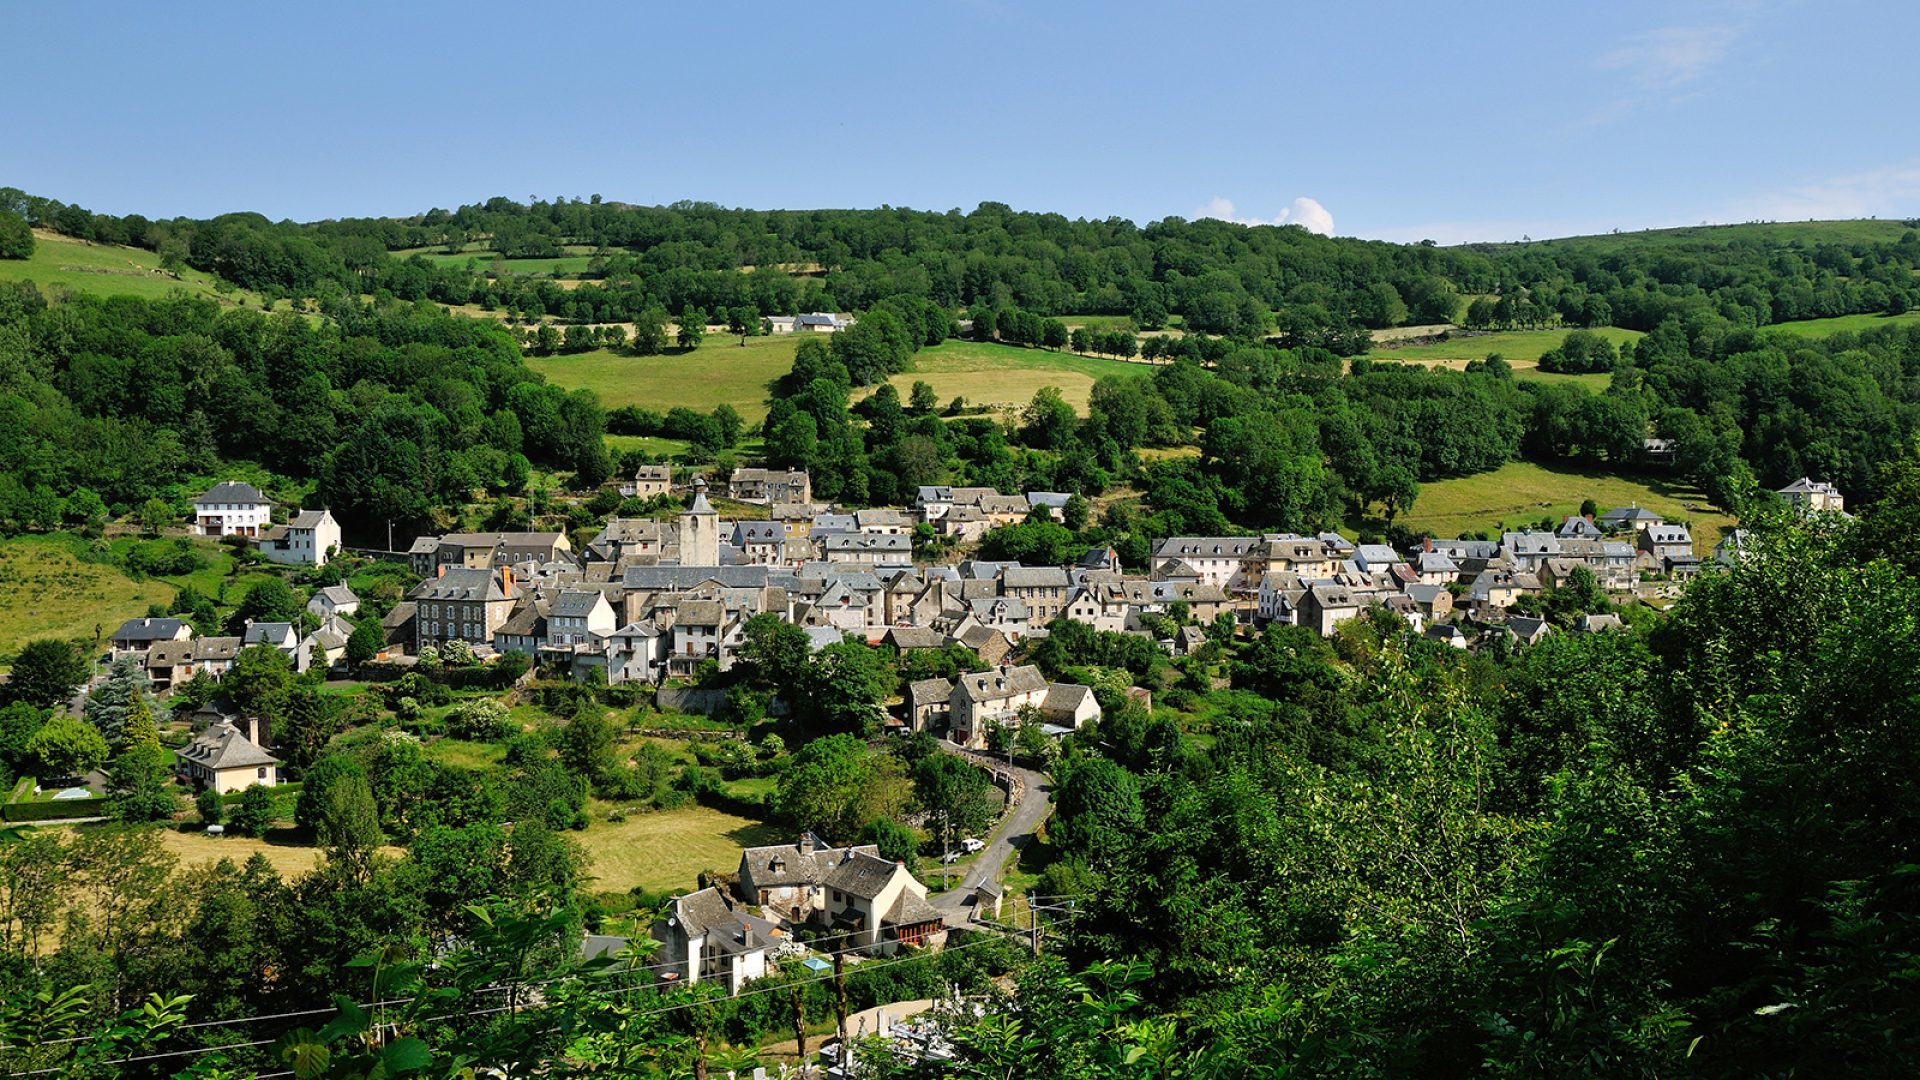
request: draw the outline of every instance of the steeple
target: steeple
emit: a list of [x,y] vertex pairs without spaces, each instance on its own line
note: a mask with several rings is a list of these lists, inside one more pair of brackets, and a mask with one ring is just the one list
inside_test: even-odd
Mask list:
[[694,495],[691,504],[678,518],[679,565],[707,567],[719,565],[719,521],[717,513],[706,498],[707,485],[704,476],[696,475],[693,484]]

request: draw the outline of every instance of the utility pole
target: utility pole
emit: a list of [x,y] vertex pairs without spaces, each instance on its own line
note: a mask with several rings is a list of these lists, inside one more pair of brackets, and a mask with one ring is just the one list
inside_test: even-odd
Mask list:
[[790,1004],[797,1051],[796,1056],[803,1069],[806,1065],[807,1057],[805,1022],[805,1012],[799,983],[790,983],[788,987]]
[[843,1066],[847,1063],[850,1052],[847,1028],[847,998],[844,974],[844,965],[845,947],[834,950],[834,980],[836,996],[836,1009],[837,1027],[840,1043],[840,1062]]

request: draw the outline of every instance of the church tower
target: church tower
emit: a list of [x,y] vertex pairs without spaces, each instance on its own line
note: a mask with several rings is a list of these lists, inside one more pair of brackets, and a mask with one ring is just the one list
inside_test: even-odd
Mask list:
[[679,564],[685,566],[711,567],[719,565],[719,517],[706,498],[706,477],[696,475],[694,482],[694,495],[691,505],[678,517]]

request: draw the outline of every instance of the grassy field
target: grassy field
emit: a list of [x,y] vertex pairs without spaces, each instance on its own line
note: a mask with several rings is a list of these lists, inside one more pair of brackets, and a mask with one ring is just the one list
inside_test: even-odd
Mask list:
[[1776,324],[1762,329],[1784,331],[1810,338],[1819,338],[1842,332],[1859,332],[1886,326],[1920,324],[1920,312],[1909,312],[1899,316],[1890,316],[1875,314],[1861,314],[1819,319],[1800,320]]
[[1697,490],[1648,478],[1514,461],[1493,472],[1422,484],[1414,506],[1398,522],[1448,538],[1470,531],[1496,532],[1535,523],[1544,516],[1558,520],[1578,511],[1582,499],[1593,498],[1602,510],[1635,504],[1657,511],[1672,521],[1690,521],[1697,551],[1705,557],[1724,531],[1734,525],[1733,519],[1713,508]]
[[[1723,247],[1735,241],[1783,245],[1797,243],[1881,243],[1897,241],[1909,228],[1900,220],[1846,219],[1822,221],[1791,221],[1679,227],[1583,236],[1531,242],[1530,247],[1579,246],[1590,249],[1609,250],[1627,247]],[[1489,245],[1503,247],[1518,245]]]
[[32,280],[43,288],[61,284],[76,291],[104,295],[126,294],[147,298],[162,298],[176,289],[228,303],[243,301],[257,308],[259,297],[245,290],[235,290],[223,296],[215,290],[213,276],[183,267],[178,277],[159,269],[159,255],[143,249],[91,243],[36,230],[34,254],[26,261],[0,260],[0,280]]
[[609,434],[605,438],[609,451],[616,455],[624,451],[639,450],[655,456],[677,457],[685,453],[691,444],[683,440],[652,436],[615,435]]
[[[512,258],[501,260],[502,270],[516,274],[557,276],[584,272],[594,257],[589,254],[565,254],[551,258]],[[484,273],[493,270],[495,263],[493,253],[484,251],[450,254],[436,251],[409,252],[407,255],[418,254],[437,266],[463,268],[471,261],[477,270]]]
[[92,639],[97,625],[105,638],[125,619],[144,615],[149,604],[171,604],[176,590],[161,581],[134,582],[117,567],[80,561],[62,538],[21,536],[0,543],[0,656],[11,656],[30,639],[43,637]]
[[707,411],[724,402],[732,404],[752,426],[765,417],[770,383],[790,370],[799,339],[791,334],[748,339],[744,349],[735,337],[710,337],[698,350],[651,357],[629,357],[602,350],[566,356],[528,357],[527,364],[557,385],[569,389],[593,389],[607,409],[632,404],[662,412],[679,405]]
[[624,891],[639,885],[653,891],[693,887],[701,870],[733,871],[737,869],[742,848],[780,842],[784,835],[767,824],[704,807],[690,806],[671,811],[635,814],[618,824],[608,823],[601,814],[578,839],[589,853],[596,891]]
[[1041,387],[1052,386],[1060,389],[1065,400],[1083,413],[1087,408],[1091,387],[1098,378],[1112,374],[1143,377],[1152,374],[1153,366],[991,343],[950,341],[917,352],[908,371],[890,378],[905,401],[914,382],[923,380],[933,386],[942,405],[956,396],[964,396],[970,406],[1024,407]]
[[[1611,376],[1605,373],[1579,374],[1558,374],[1539,371],[1536,365],[1541,354],[1559,345],[1566,335],[1566,330],[1474,332],[1457,332],[1447,341],[1424,344],[1401,344],[1391,341],[1375,345],[1367,358],[1376,361],[1411,362],[1462,370],[1468,362],[1497,352],[1513,366],[1515,378],[1545,382],[1569,382],[1582,384],[1595,391],[1604,390],[1609,384]],[[1618,345],[1635,341],[1642,335],[1636,331],[1607,327],[1594,331]]]

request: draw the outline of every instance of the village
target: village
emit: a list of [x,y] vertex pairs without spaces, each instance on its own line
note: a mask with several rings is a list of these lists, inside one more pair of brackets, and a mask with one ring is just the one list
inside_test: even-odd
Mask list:
[[[1011,798],[1003,835],[958,888],[930,895],[927,883],[870,844],[831,843],[804,830],[796,842],[746,848],[731,879],[676,896],[649,933],[652,969],[665,982],[718,982],[734,994],[780,959],[819,949],[862,956],[941,947],[951,926],[993,926],[1003,904],[1002,862],[1047,811],[1045,777],[988,756],[1005,745],[999,734],[1031,721],[1055,740],[1101,719],[1102,707],[1092,687],[1050,680],[1023,656],[1062,620],[1149,640],[1174,658],[1199,651],[1222,626],[1241,636],[1278,623],[1329,636],[1370,608],[1397,615],[1417,635],[1465,650],[1532,643],[1555,631],[1536,603],[1543,592],[1594,587],[1617,599],[1658,601],[1691,576],[1738,560],[1747,534],[1735,529],[1703,556],[1685,525],[1635,505],[1566,518],[1553,530],[1506,532],[1497,539],[1425,539],[1412,551],[1339,535],[1173,536],[1156,543],[1146,572],[1128,572],[1112,547],[1094,546],[1072,565],[1033,566],[971,558],[934,562],[916,553],[916,535],[964,552],[997,527],[1063,519],[1069,495],[1041,490],[1012,496],[989,488],[923,486],[911,507],[843,509],[814,501],[807,472],[739,467],[718,480],[647,464],[620,487],[627,498],[681,502],[673,515],[610,519],[577,551],[565,532],[459,532],[417,538],[407,550],[353,555],[403,563],[419,582],[381,616],[377,663],[391,673],[453,656],[480,666],[519,653],[540,676],[652,691],[662,709],[711,713],[724,697],[704,687],[739,663],[749,620],[764,615],[801,628],[814,651],[850,639],[906,655],[963,645],[979,669],[907,682],[885,725],[895,735],[926,732],[993,775]],[[141,664],[153,692],[164,697],[197,677],[221,679],[244,649],[263,645],[283,655],[291,671],[343,679],[361,600],[345,583],[313,589],[303,622],[249,622],[239,636],[199,636],[183,617],[132,618],[112,633],[107,661]],[[253,485],[228,480],[195,499],[194,534],[252,545],[268,563],[313,568],[345,554],[340,523],[326,509],[281,512]],[[174,765],[181,780],[228,796],[283,780],[272,736],[258,717],[226,713],[217,703],[192,715],[196,731]],[[1779,494],[1800,511],[1844,511],[1834,487],[1805,479]],[[628,937],[602,934],[586,939],[588,956],[631,955]],[[1597,633],[1622,625],[1616,614],[1582,614],[1570,630]],[[713,506],[718,497],[756,513],[728,521]],[[1150,705],[1152,692],[1136,685],[1127,693]]]

